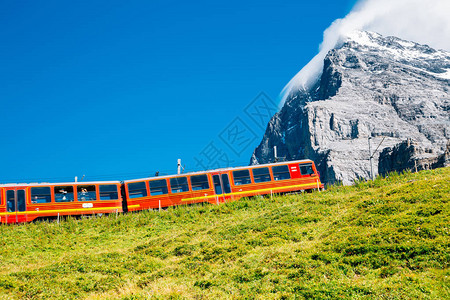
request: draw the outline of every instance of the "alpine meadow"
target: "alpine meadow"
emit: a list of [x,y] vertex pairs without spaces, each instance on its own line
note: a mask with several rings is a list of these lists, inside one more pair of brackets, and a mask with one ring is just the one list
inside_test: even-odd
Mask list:
[[391,173],[385,178],[379,177],[374,181],[360,181],[351,186],[330,185],[326,191],[270,197],[258,197],[217,205],[203,204],[191,206],[171,207],[167,209],[79,219],[69,218],[60,221],[42,221],[29,224],[1,226],[0,279],[0,299],[218,299],[337,299],[446,299],[450,298],[449,259],[450,234],[449,223],[450,167],[435,170],[401,174]]

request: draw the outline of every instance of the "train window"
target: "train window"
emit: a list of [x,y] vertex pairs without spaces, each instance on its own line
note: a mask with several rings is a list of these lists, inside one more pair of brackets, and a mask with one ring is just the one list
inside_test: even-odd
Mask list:
[[128,189],[129,197],[132,198],[145,197],[147,196],[147,192],[146,183],[144,182],[136,182],[134,183],[129,183],[128,185]]
[[168,192],[167,183],[168,182],[164,179],[160,180],[157,180],[149,181],[150,190],[150,194],[151,196],[167,194]]
[[313,175],[314,173],[314,171],[312,167],[312,164],[300,164],[299,167],[300,167],[300,171],[302,175]]
[[269,169],[268,167],[263,167],[265,168],[257,168],[252,170],[255,183],[266,182],[271,180]]
[[15,202],[15,192],[13,190],[9,190],[6,192],[7,206],[7,212],[14,212],[16,211]]
[[272,168],[274,180],[283,180],[290,179],[289,167],[286,165],[283,165],[279,166],[273,166]]
[[231,191],[229,179],[228,174],[221,174],[222,183],[223,185],[224,193],[231,193]]
[[84,185],[82,186],[77,186],[77,200],[80,201],[95,201],[97,197],[96,194],[96,186],[94,185]]
[[238,171],[233,171],[234,186],[235,185],[241,185],[250,184],[251,182],[249,170],[236,170]]
[[171,189],[172,193],[178,193],[185,192],[189,191],[188,183],[187,181],[187,177],[178,177],[176,178],[171,178],[170,181]]
[[74,201],[74,199],[73,186],[56,186],[54,187],[55,201],[58,202],[70,202]]
[[25,190],[17,190],[17,203],[18,211],[25,211],[26,209],[26,203],[25,194]]
[[191,181],[192,191],[201,190],[209,189],[209,185],[208,178],[206,174],[202,174],[204,175],[195,175],[190,177]]
[[[219,176],[220,175],[213,175],[213,179],[215,191],[216,194],[231,193],[230,185],[228,177],[228,174],[221,174],[221,180]],[[222,185],[223,187],[223,192],[222,189]]]
[[26,203],[25,194],[25,190],[17,190],[17,201],[18,211],[25,211],[26,209]]
[[33,187],[29,190],[31,190],[31,203],[47,203],[51,202],[51,191],[50,187]]
[[219,175],[213,175],[213,181],[216,195],[217,194],[221,194],[223,193],[222,191],[221,182],[220,184],[220,179]]
[[117,186],[115,185],[100,185],[99,188],[100,196],[100,200],[115,200],[119,199],[118,195]]
[[21,189],[16,191],[12,190],[7,191],[7,212],[17,212],[15,211],[21,212],[26,210],[25,190]]

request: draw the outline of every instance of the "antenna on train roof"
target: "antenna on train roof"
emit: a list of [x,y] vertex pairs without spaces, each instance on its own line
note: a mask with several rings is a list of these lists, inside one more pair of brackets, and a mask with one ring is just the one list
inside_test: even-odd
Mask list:
[[177,162],[177,174],[181,174],[181,159],[178,159]]
[[[74,182],[78,182],[78,176],[75,176],[74,181]],[[84,174],[80,180],[81,181],[84,179],[85,175]]]

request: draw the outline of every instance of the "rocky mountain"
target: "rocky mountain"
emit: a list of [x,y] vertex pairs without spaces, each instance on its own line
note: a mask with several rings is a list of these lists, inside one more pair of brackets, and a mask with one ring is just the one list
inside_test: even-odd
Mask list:
[[278,157],[283,157],[287,160],[310,158],[316,162],[323,181],[331,183],[337,181],[350,185],[356,178],[370,178],[369,147],[368,138],[371,137],[372,152],[376,151],[373,156],[374,174],[414,167],[420,169],[448,165],[448,159],[450,132],[450,53],[394,37],[386,37],[370,32],[353,32],[342,43],[326,55],[322,73],[316,83],[309,89],[298,88],[290,92],[281,110],[273,116],[267,127],[264,137],[252,155],[251,164],[265,163],[274,161],[273,146],[277,146]]

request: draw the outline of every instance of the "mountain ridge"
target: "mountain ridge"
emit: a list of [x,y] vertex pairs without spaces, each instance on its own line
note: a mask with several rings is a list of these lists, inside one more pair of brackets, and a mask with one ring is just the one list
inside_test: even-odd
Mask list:
[[[353,32],[337,47],[329,51],[324,60],[322,72],[317,82],[308,89],[293,86],[281,110],[275,114],[269,123],[261,143],[255,150],[251,159],[251,164],[266,163],[274,160],[273,153],[273,146],[277,146],[278,153],[287,160],[309,158],[315,160],[325,182],[341,181],[348,185],[359,178],[370,178],[368,136],[372,138],[372,152],[381,141],[380,150],[374,154],[374,165],[376,173],[402,168],[400,163],[388,165],[390,160],[395,162],[396,158],[386,157],[387,149],[393,148],[409,139],[415,146],[415,151],[411,152],[418,168],[423,169],[431,167],[430,160],[448,154],[450,131],[450,78],[450,53],[394,37],[384,37],[374,32]],[[381,151],[384,151],[383,161],[379,161]],[[378,165],[383,165],[382,170],[378,170]]]

